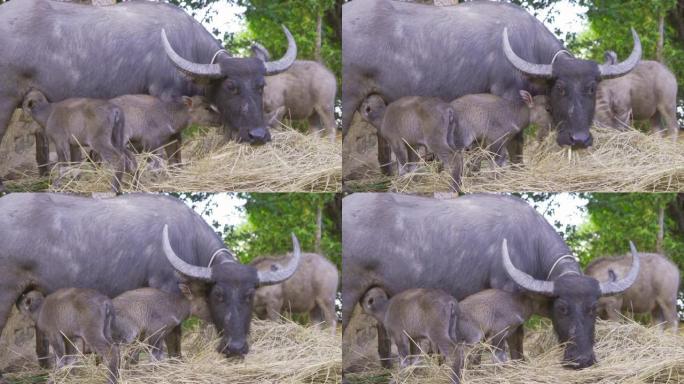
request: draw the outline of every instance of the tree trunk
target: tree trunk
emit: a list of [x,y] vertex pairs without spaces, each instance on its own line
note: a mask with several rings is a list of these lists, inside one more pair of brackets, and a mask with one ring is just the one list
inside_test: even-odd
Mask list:
[[315,42],[315,46],[314,57],[317,62],[323,64],[321,53],[322,39],[322,20],[323,16],[321,11],[319,10],[317,17],[316,35]]
[[319,204],[318,208],[317,209],[316,228],[315,239],[315,252],[319,254],[321,254],[321,246],[322,228],[323,222],[322,217],[323,217],[322,213],[323,209],[322,204]]
[[656,252],[662,254],[663,252],[664,225],[665,210],[663,206],[659,208],[658,219],[658,229],[656,245]]
[[664,14],[660,13],[662,14],[659,17],[659,31],[656,49],[656,60],[661,63],[664,63],[663,51],[664,37]]

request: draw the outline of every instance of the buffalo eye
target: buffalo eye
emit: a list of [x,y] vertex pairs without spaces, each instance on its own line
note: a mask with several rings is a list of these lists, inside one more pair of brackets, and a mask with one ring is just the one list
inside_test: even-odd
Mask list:
[[223,302],[225,298],[224,295],[223,290],[219,287],[218,287],[214,289],[212,293],[213,297],[219,302]]
[[238,94],[239,92],[239,88],[235,82],[231,80],[226,80],[224,83],[224,88],[228,91],[234,94]]
[[569,309],[567,305],[567,304],[560,302],[562,303],[558,303],[557,308],[560,314],[563,315],[568,315],[569,313]]

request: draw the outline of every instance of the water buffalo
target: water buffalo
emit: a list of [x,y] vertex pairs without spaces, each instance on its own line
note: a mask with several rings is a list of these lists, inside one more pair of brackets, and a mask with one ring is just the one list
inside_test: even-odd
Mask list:
[[534,123],[541,130],[548,130],[552,123],[546,96],[540,95],[532,97],[529,92],[521,90],[519,100],[512,101],[490,94],[476,94],[463,96],[451,102],[456,119],[453,137],[452,147],[456,149],[471,148],[475,143],[486,144],[495,154],[494,161],[496,165],[503,166],[508,159],[508,152],[506,146],[510,139],[529,125]]
[[[599,83],[596,100],[596,121],[605,126],[621,129],[625,129],[630,123],[630,113],[634,120],[650,120],[652,132],[664,134],[668,131],[674,141],[677,137],[679,129],[676,116],[677,98],[677,80],[670,70],[664,65],[656,61],[642,60],[628,75]],[[614,63],[618,60],[615,52],[609,51],[605,55],[607,65]]]
[[[554,126],[558,128],[557,143],[585,148],[593,143],[589,130],[594,113],[596,85],[603,79],[622,76],[632,70],[641,57],[641,45],[637,34],[633,30],[634,48],[628,59],[618,64],[604,64],[578,59],[564,52],[563,44],[538,20],[518,6],[499,2],[469,2],[449,7],[439,7],[388,0],[357,0],[343,4],[343,134],[348,130],[354,113],[369,94],[376,93],[389,103],[404,96],[431,96],[450,101],[467,94],[490,93],[512,100],[516,100],[519,90],[524,89],[533,94],[547,94],[549,98]],[[379,136],[378,152],[380,165],[390,162],[387,144]],[[522,135],[518,134],[514,143],[522,144]],[[516,153],[512,154],[513,161],[520,158]]]
[[[561,343],[567,343],[562,361],[568,366],[581,368],[593,365],[596,359],[593,352],[595,312],[599,297],[620,293],[632,285],[639,270],[639,259],[634,249],[632,267],[622,280],[601,283],[592,277],[583,275],[568,246],[544,217],[521,199],[501,195],[477,194],[446,200],[386,193],[357,193],[344,198],[343,205],[343,331],[348,326],[353,309],[371,287],[380,287],[391,297],[404,290],[418,287],[442,289],[459,300],[488,288],[524,293],[548,306],[554,329]],[[383,328],[378,330],[380,358],[387,358],[389,350]]]
[[[234,58],[227,53],[216,38],[182,9],[168,4],[148,1],[132,1],[104,7],[95,7],[49,0],[7,1],[0,6],[0,108],[0,141],[15,109],[31,86],[42,90],[50,101],[59,101],[72,97],[82,97],[108,99],[127,94],[148,94],[166,99],[174,96],[203,94],[220,110],[226,136],[254,144],[270,141],[270,133],[263,119],[262,96],[264,77],[286,71],[295,60],[297,48],[292,35],[284,28],[289,48],[282,59],[264,62],[257,58]],[[36,158],[39,164],[47,163],[47,150],[44,138],[39,138]]]
[[[252,301],[257,287],[283,282],[294,273],[299,263],[300,253],[298,241],[293,235],[294,250],[292,257],[266,271],[257,271],[254,267],[238,263],[211,226],[181,201],[171,197],[146,194],[130,194],[113,198],[98,199],[46,193],[16,193],[0,198],[0,326],[0,331],[4,328],[12,305],[23,292],[34,288],[49,294],[61,288],[74,286],[95,289],[112,298],[132,289],[151,287],[180,295],[178,272],[188,279],[205,285],[211,320],[221,335],[218,351],[226,356],[243,355],[248,352],[247,338],[250,326]],[[180,327],[175,327],[166,340],[169,356],[180,356]],[[39,358],[47,356],[40,333],[37,337],[37,354]]]
[[[131,343],[137,339],[150,345],[150,360],[160,360],[163,356],[162,344],[168,333],[178,326],[191,315],[197,316],[205,321],[210,321],[209,313],[203,288],[196,283],[183,283],[178,284],[183,295],[174,294],[150,287],[136,289],[125,292],[112,300],[115,316],[115,320],[112,326],[112,338],[116,341],[122,343]],[[139,349],[133,353],[133,360],[138,361]]]
[[[285,117],[295,120],[308,119],[310,131],[322,134],[324,129],[332,142],[336,138],[336,126],[334,114],[335,100],[337,89],[337,82],[333,73],[322,64],[315,61],[301,60],[296,60],[288,70],[273,76],[267,76],[263,94],[263,106],[269,123],[272,128]],[[264,61],[270,60],[270,53],[260,44],[253,44],[252,49],[253,55],[260,58]]]
[[108,368],[108,377],[109,383],[116,384],[120,357],[118,347],[112,338],[112,328],[115,318],[114,308],[111,299],[92,289],[76,288],[62,288],[45,297],[40,291],[31,291],[22,296],[17,303],[19,310],[31,318],[38,329],[45,334],[55,353],[56,361],[56,367],[60,368],[68,364],[77,352],[75,343],[79,338],[86,345],[93,350],[105,361]]
[[[308,313],[312,322],[316,324],[324,321],[334,334],[336,330],[337,318],[335,311],[335,302],[339,278],[337,267],[325,257],[314,253],[302,253],[299,267],[292,277],[282,283],[258,288],[255,294],[253,308],[256,315],[262,319],[278,320],[284,310],[294,313]],[[260,257],[251,261],[250,265],[260,271],[268,271],[272,265],[279,263],[282,258]]]
[[[379,95],[371,95],[361,104],[361,115],[365,120],[374,125],[380,134],[389,144],[397,160],[397,167],[399,176],[414,170],[415,164],[406,165],[409,161],[414,164],[417,160],[417,150],[419,146],[425,147],[429,152],[435,153],[440,162],[446,167],[453,180],[454,187],[458,189],[462,165],[462,156],[452,148],[454,129],[456,119],[453,108],[447,103],[437,98],[409,96],[398,99],[386,106]],[[390,164],[380,164],[384,168]]]
[[67,169],[67,164],[71,162],[79,162],[81,158],[81,146],[88,146],[109,164],[116,171],[111,182],[113,190],[117,193],[121,193],[121,182],[129,161],[134,162],[133,157],[125,147],[124,134],[125,117],[121,108],[105,100],[81,98],[71,98],[56,102],[50,103],[42,92],[32,89],[26,96],[22,106],[25,112],[29,115],[42,127],[43,131],[55,147],[59,162],[60,177],[59,182]]
[[[461,339],[471,343],[486,341],[495,348],[492,357],[495,362],[503,362],[507,360],[505,346],[507,342],[512,359],[523,359],[524,322],[533,314],[550,317],[548,306],[521,293],[512,293],[497,289],[488,289],[467,297],[459,302],[461,313],[458,331]],[[478,364],[481,357],[479,355],[475,359]]]
[[191,124],[196,124],[210,126],[217,126],[221,124],[219,110],[207,101],[205,97],[196,95],[191,97],[185,96],[166,101],[150,95],[124,95],[112,99],[109,101],[122,109],[125,115],[124,134],[124,143],[130,143],[138,152],[145,151],[154,151],[159,155],[164,145],[170,163],[177,164],[181,162],[180,143],[178,141],[173,145],[169,145],[173,140],[179,140],[181,132]]
[[380,288],[372,288],[363,297],[361,303],[363,310],[372,317],[387,330],[388,334],[397,347],[402,367],[409,366],[409,355],[415,355],[419,352],[416,343],[426,340],[437,346],[438,350],[450,363],[454,372],[452,381],[458,382],[463,363],[463,350],[458,344],[458,328],[460,316],[458,301],[442,290],[436,289],[410,289],[402,292],[389,299],[386,293]]
[[[662,325],[663,329],[670,328],[675,334],[678,330],[677,296],[680,282],[680,274],[677,266],[670,260],[661,254],[649,253],[640,253],[641,268],[634,284],[620,295],[600,298],[598,304],[598,314],[602,319],[619,320],[621,311],[629,311],[635,313],[650,313],[654,322]],[[627,274],[629,267],[629,256],[623,256],[598,258],[589,263],[585,269],[585,274],[603,282],[612,281]]]

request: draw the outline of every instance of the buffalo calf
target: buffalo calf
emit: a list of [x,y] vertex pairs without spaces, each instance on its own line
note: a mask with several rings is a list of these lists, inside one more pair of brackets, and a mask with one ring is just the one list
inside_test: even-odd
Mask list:
[[[151,346],[151,359],[160,360],[163,356],[162,346],[165,339],[186,319],[191,315],[197,316],[205,321],[210,322],[209,311],[204,292],[199,291],[203,289],[196,283],[180,283],[179,285],[182,295],[169,293],[153,288],[141,288],[125,292],[113,299],[113,303],[116,316],[112,329],[112,334],[115,341],[125,343],[131,343],[137,339],[147,343]],[[133,354],[133,360],[137,361],[138,351]],[[181,343],[178,338],[175,343]]]
[[119,107],[105,100],[81,98],[72,98],[58,102],[50,103],[42,92],[33,89],[25,97],[23,103],[23,110],[33,118],[42,128],[49,139],[55,146],[60,166],[60,178],[64,175],[67,163],[81,161],[81,146],[88,146],[100,155],[115,171],[115,175],[112,181],[112,186],[115,192],[121,192],[121,180],[132,156],[125,148],[124,135],[124,113]]
[[[450,144],[455,122],[454,110],[449,104],[437,98],[421,97],[415,96],[402,98],[386,106],[383,100],[377,95],[371,95],[365,99],[361,106],[361,114],[363,118],[374,126],[388,143],[397,160],[399,175],[412,171],[415,165],[407,166],[407,162],[414,163],[417,159],[416,151],[418,146],[426,147],[428,151],[433,152],[450,173],[453,179],[454,186],[459,186],[462,164],[461,154],[455,151]],[[391,173],[388,164],[380,164],[385,174]],[[385,150],[379,147],[379,151]]]
[[402,366],[407,366],[410,353],[414,355],[418,352],[416,343],[426,340],[437,347],[439,351],[451,364],[454,372],[453,381],[458,383],[463,363],[463,349],[459,343],[458,324],[461,315],[458,302],[454,298],[440,289],[411,289],[404,291],[389,299],[384,290],[376,287],[369,290],[364,296],[361,302],[364,311],[375,318],[387,332],[392,341],[396,344]]
[[[181,163],[180,149],[181,131],[193,124],[209,126],[221,126],[221,115],[217,108],[201,96],[185,96],[166,101],[150,95],[125,95],[109,100],[112,104],[117,105],[125,114],[124,142],[131,144],[136,151],[153,151],[160,155],[161,148],[165,147],[170,163]],[[169,145],[175,140],[175,144]]]
[[[337,267],[323,256],[312,253],[302,253],[300,264],[291,278],[279,284],[261,287],[256,290],[253,305],[255,314],[262,319],[267,318],[274,321],[278,319],[283,311],[288,310],[294,313],[309,313],[310,320],[316,324],[320,323],[324,320],[334,334],[337,318],[335,311],[335,300],[339,278]],[[260,271],[268,271],[274,263],[278,263],[282,259],[266,258],[257,258],[249,264]]]
[[495,154],[495,163],[500,166],[504,165],[508,159],[508,152],[506,147],[510,139],[532,123],[538,126],[540,132],[547,132],[552,122],[551,116],[547,109],[547,101],[546,96],[538,96],[532,97],[528,91],[519,91],[521,100],[512,101],[490,94],[474,94],[461,97],[451,102],[456,118],[455,130],[451,144],[455,149],[471,148],[475,142],[485,143]]
[[[650,313],[654,322],[676,333],[678,329],[677,296],[680,280],[680,274],[676,265],[663,255],[652,253],[639,253],[642,264],[634,284],[622,293],[618,295],[601,297],[598,302],[597,314],[602,318],[617,321],[620,317],[620,312]],[[630,268],[630,255],[597,258],[587,265],[585,273],[602,282],[611,282],[623,277],[627,274]]]
[[[630,123],[630,117],[636,120],[650,120],[652,132],[664,134],[668,131],[673,140],[677,139],[679,129],[676,116],[677,98],[677,82],[675,77],[665,65],[656,61],[644,60],[639,62],[631,72],[624,76],[599,82],[596,92],[596,110],[595,121],[602,125],[622,130],[626,129]],[[614,64],[617,60],[616,53],[609,51],[605,55],[607,64]]]
[[116,383],[118,375],[119,361],[119,349],[113,341],[111,331],[115,316],[113,304],[109,298],[92,289],[74,288],[63,288],[45,297],[39,291],[30,291],[19,298],[17,305],[20,311],[30,317],[35,323],[38,329],[45,334],[56,355],[57,362],[56,367],[63,367],[67,362],[66,354],[71,358],[76,352],[75,343],[77,339],[81,339],[85,345],[102,357],[109,369],[108,378],[110,383]]

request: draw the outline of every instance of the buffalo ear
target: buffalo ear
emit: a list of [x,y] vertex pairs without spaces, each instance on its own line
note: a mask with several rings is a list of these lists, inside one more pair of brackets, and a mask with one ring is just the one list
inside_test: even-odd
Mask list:
[[190,287],[187,283],[182,282],[178,284],[178,286],[182,294],[189,300],[193,300],[194,296]]

